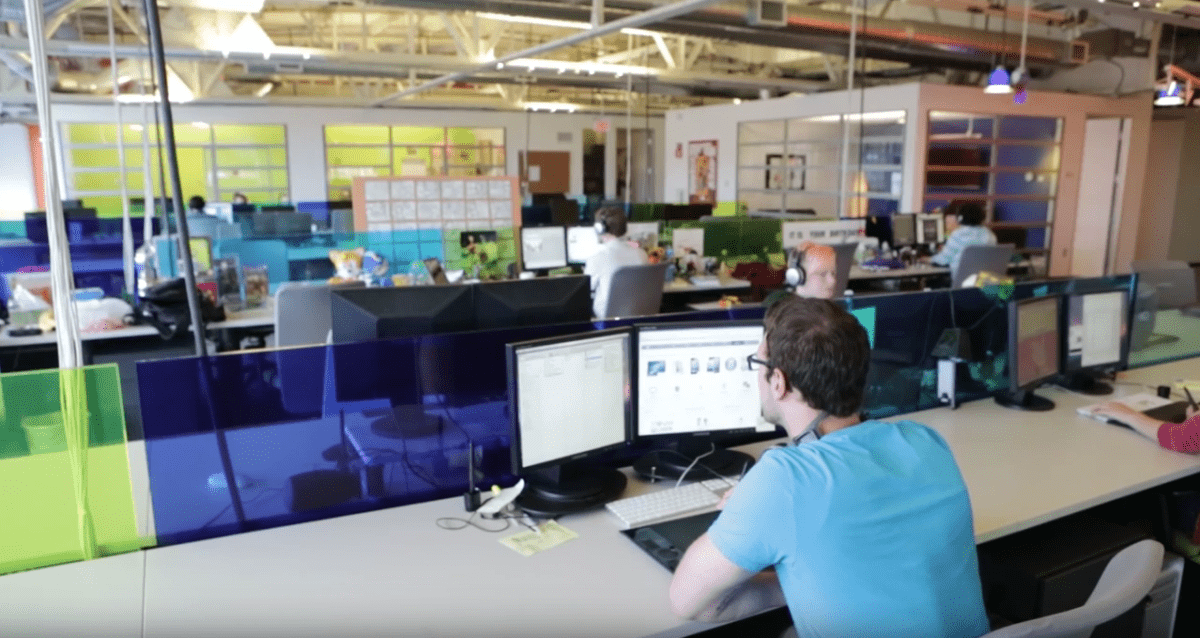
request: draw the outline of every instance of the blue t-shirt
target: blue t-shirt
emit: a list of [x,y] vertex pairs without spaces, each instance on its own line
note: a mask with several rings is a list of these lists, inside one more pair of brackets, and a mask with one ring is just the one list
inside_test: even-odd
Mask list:
[[983,604],[970,505],[965,484],[946,442],[930,428],[907,420],[895,423],[869,421],[832,432],[816,442],[767,451],[737,487],[708,535],[724,556],[750,573],[775,566],[799,637],[888,636],[892,638],[977,637],[989,630]]

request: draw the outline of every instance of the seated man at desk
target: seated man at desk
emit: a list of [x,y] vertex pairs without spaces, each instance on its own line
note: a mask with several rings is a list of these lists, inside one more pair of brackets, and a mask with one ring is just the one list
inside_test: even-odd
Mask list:
[[791,294],[807,298],[832,299],[839,295],[836,289],[837,275],[837,260],[835,251],[829,246],[806,241],[788,251],[788,269],[784,278],[788,287],[771,293],[764,301],[764,306],[769,307],[779,300]]
[[982,205],[976,202],[964,202],[958,209],[957,219],[958,227],[949,235],[945,244],[938,253],[929,258],[929,262],[935,265],[946,267],[955,268],[961,256],[963,249],[972,245],[997,245],[997,239],[992,231],[983,225],[986,218],[986,213]]
[[790,297],[767,309],[764,340],[750,362],[756,368],[764,418],[784,427],[792,441],[786,447],[768,450],[727,496],[720,517],[682,556],[669,590],[673,612],[688,618],[721,621],[737,619],[787,602],[798,636],[978,637],[988,631],[977,561],[971,507],[961,474],[945,441],[934,430],[911,421],[887,422],[858,420],[870,358],[867,333],[852,315],[830,301]]
[[595,212],[595,229],[599,237],[601,246],[586,262],[583,273],[591,277],[594,316],[603,318],[607,307],[614,272],[624,266],[648,264],[648,257],[642,249],[621,239],[626,235],[628,223],[623,209],[613,206],[605,206]]

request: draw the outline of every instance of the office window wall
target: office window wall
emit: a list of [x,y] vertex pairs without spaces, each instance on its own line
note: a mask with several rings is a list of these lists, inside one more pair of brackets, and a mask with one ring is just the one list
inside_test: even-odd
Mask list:
[[738,174],[738,199],[747,203],[748,210],[800,212],[814,212],[821,217],[854,217],[898,211],[901,192],[906,112],[893,111],[861,114],[830,115],[782,120],[744,122],[739,125]]
[[1062,135],[1062,119],[1054,118],[931,111],[924,192],[924,210],[929,211],[946,206],[955,200],[973,200],[987,203],[989,225],[1002,243],[1014,243],[1026,254],[1044,253],[1049,245],[1058,181]]
[[505,129],[495,128],[360,125],[331,125],[325,127],[326,159],[329,198],[334,201],[351,199],[350,191],[355,177],[390,176],[502,176],[506,174]]
[[[229,201],[235,192],[242,192],[253,202],[277,202],[290,200],[287,160],[286,126],[280,125],[208,124],[198,122],[174,125],[182,191],[185,198],[198,194],[210,201]],[[120,167],[117,145],[117,126],[113,124],[91,123],[63,123],[62,128],[63,161],[66,174],[66,190],[69,198],[80,198],[104,216],[120,215],[122,211],[120,196]],[[135,198],[143,197],[143,126],[129,123],[122,132],[125,146],[126,184],[129,196]],[[148,130],[151,146],[151,174],[155,196],[161,196],[160,159],[157,126]]]

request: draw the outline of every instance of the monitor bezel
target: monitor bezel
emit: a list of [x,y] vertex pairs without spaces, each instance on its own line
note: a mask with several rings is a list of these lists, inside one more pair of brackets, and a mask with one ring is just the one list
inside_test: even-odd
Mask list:
[[[530,227],[522,226],[520,229],[520,239],[521,261],[522,269],[526,271],[546,271],[569,267],[566,239],[566,226],[551,225],[549,226],[538,226]],[[532,230],[543,232],[548,229],[556,229],[561,232],[561,236],[563,259],[561,265],[545,265],[529,266],[527,262],[524,247],[524,235],[527,230]]]
[[[1009,390],[1013,392],[1032,391],[1061,375],[1063,371],[1062,342],[1064,338],[1063,329],[1063,294],[1052,294],[1010,301],[1008,305],[1008,346]],[[1018,384],[1019,369],[1017,355],[1019,342],[1017,323],[1020,308],[1024,306],[1048,301],[1054,301],[1056,309],[1055,329],[1058,331],[1057,346],[1060,352],[1055,358],[1056,364],[1056,369],[1041,377],[1029,381],[1023,385]]]
[[[1063,374],[1072,374],[1082,372],[1105,372],[1127,370],[1131,337],[1131,308],[1130,289],[1126,287],[1110,287],[1110,288],[1067,293],[1062,296],[1060,316],[1060,366]],[[1121,292],[1124,305],[1121,312],[1122,328],[1118,362],[1074,367],[1069,366],[1069,350],[1068,346],[1071,304],[1072,298],[1101,294],[1112,294]]]
[[647,323],[634,324],[632,345],[634,349],[633,370],[631,376],[632,386],[633,419],[631,436],[634,443],[641,441],[660,441],[683,440],[695,437],[720,437],[750,434],[757,432],[757,427],[712,430],[680,433],[654,434],[642,434],[640,430],[640,373],[642,363],[640,357],[641,335],[643,331],[654,331],[668,329],[707,329],[725,327],[764,327],[761,320],[739,320],[688,322]]
[[[892,248],[917,245],[920,243],[918,234],[920,227],[917,213],[896,213],[891,216],[891,226]],[[911,242],[900,242],[897,238],[897,220],[902,218],[906,220],[910,218],[913,229],[911,237]],[[902,223],[910,223],[907,220]]]
[[511,455],[513,474],[518,475],[571,462],[581,461],[601,456],[628,446],[633,440],[634,427],[633,394],[634,375],[632,365],[627,365],[624,371],[626,376],[624,409],[625,415],[624,436],[621,442],[529,465],[523,465],[521,451],[519,390],[517,386],[517,354],[520,349],[549,346],[598,338],[606,338],[621,335],[626,335],[626,362],[631,363],[635,355],[634,344],[634,331],[632,327],[621,327],[510,343],[506,345],[506,365],[510,421]]

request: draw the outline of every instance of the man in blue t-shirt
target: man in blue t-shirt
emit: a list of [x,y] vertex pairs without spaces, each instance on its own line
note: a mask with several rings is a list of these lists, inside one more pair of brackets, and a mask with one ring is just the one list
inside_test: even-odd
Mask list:
[[765,319],[765,338],[750,362],[757,370],[764,418],[784,427],[793,442],[785,448],[769,450],[726,498],[720,518],[685,552],[670,586],[671,608],[682,617],[728,621],[787,603],[799,636],[887,636],[891,638],[971,638],[988,632],[980,584],[970,505],[965,484],[946,442],[930,428],[907,420],[894,423],[858,420],[870,358],[867,333],[852,315],[833,302],[792,296],[769,307]]

